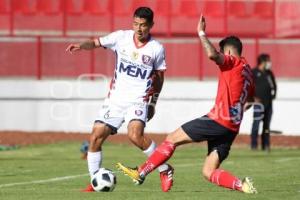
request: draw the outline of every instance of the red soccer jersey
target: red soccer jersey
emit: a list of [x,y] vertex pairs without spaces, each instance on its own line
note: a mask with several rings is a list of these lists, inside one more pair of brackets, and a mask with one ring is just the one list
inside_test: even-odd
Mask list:
[[253,77],[250,66],[249,66],[244,58],[238,58],[228,55],[224,55],[224,64],[219,65],[220,70],[217,95],[214,107],[208,114],[209,118],[213,119],[213,120],[227,128],[235,132],[239,131],[240,126],[243,116],[243,108],[249,96],[253,96],[254,92],[254,88]]

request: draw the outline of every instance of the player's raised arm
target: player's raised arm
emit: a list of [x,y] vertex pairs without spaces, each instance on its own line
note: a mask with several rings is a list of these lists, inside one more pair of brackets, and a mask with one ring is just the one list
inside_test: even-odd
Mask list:
[[219,65],[224,63],[224,58],[223,54],[217,51],[216,49],[209,40],[206,36],[205,30],[206,28],[206,23],[205,19],[203,15],[201,15],[199,20],[197,29],[199,37],[201,41],[202,46],[206,53],[209,58],[210,59],[214,61],[215,63]]
[[83,49],[86,50],[90,50],[96,48],[101,47],[101,45],[98,39],[89,39],[91,40],[87,40],[81,43],[71,44],[66,48],[66,51],[72,53]]

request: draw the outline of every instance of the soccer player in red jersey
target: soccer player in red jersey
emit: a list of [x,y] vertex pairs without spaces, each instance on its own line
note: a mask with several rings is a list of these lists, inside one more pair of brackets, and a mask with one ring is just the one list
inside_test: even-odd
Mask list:
[[258,193],[254,187],[251,179],[247,177],[242,180],[225,170],[220,168],[221,163],[226,159],[229,153],[231,145],[238,133],[242,119],[244,110],[249,104],[246,102],[252,101],[254,88],[252,72],[250,67],[245,59],[241,56],[242,50],[242,44],[239,38],[234,36],[227,37],[219,42],[220,52],[217,51],[206,36],[205,32],[206,24],[205,19],[202,15],[199,21],[197,30],[203,47],[208,57],[218,65],[220,71],[217,95],[215,104],[211,111],[206,115],[188,122],[184,124],[172,133],[167,136],[165,140],[148,159],[148,160],[137,168],[126,167],[119,162],[116,167],[126,174],[130,176],[137,184],[141,184],[149,173],[153,171],[156,167],[170,159],[177,146],[189,143],[207,141],[208,145],[208,153],[203,166],[202,173],[207,180],[219,186],[247,193]]

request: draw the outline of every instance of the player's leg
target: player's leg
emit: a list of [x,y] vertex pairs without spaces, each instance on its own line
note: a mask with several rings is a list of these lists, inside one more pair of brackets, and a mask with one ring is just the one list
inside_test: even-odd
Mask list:
[[220,164],[219,157],[217,150],[213,150],[206,158],[203,166],[202,173],[204,177],[204,178],[213,183],[222,187],[228,188],[241,191],[242,186],[241,182],[242,183],[240,179],[236,177],[229,172],[222,169],[219,169]]
[[[87,159],[88,169],[90,177],[97,171],[98,171],[101,166],[102,162],[102,145],[108,136],[112,133],[112,129],[108,126],[106,124],[102,123],[95,122],[89,141],[90,142],[89,147],[87,154]],[[81,191],[85,192],[94,192],[94,190],[91,184],[89,184],[86,188]]]
[[102,162],[102,145],[103,143],[106,139],[112,132],[112,128],[103,123],[95,122],[92,132],[90,136],[89,142],[90,142],[89,148],[87,156],[88,168],[90,176],[91,176],[97,171],[98,171],[101,166]]
[[272,105],[267,105],[266,107],[265,105],[265,110],[264,114],[263,123],[262,138],[262,150],[265,150],[270,151],[270,125],[272,114]]
[[173,154],[177,146],[189,143],[195,142],[199,142],[203,141],[207,139],[203,132],[210,131],[212,127],[210,124],[212,120],[207,117],[208,116],[203,116],[203,117],[192,120],[184,124],[174,132],[168,135],[164,142],[160,145],[144,164],[139,167],[140,174],[145,176],[151,172],[159,164],[168,160]]
[[104,104],[100,110],[94,124],[93,128],[92,133],[90,136],[90,144],[88,153],[87,158],[89,171],[90,175],[93,175],[95,171],[96,171],[100,168],[102,161],[102,145],[105,140],[110,134],[114,134],[117,133],[118,128],[120,127],[124,119],[121,109],[123,109],[118,105],[113,103],[108,100],[105,100]]
[[219,186],[247,193],[257,193],[256,189],[255,189],[251,180],[248,176],[242,181],[237,177],[232,174],[228,171],[219,168],[221,164],[227,157],[229,153],[231,145],[237,133],[233,133],[230,131],[225,131],[223,137],[222,135],[214,136],[216,139],[208,141],[208,155],[205,160],[202,171],[203,176],[209,181]]
[[195,119],[184,124],[174,132],[168,135],[164,142],[156,148],[155,152],[148,158],[149,159],[136,170],[127,168],[120,164],[118,164],[122,171],[126,174],[130,176],[133,180],[139,184],[143,182],[145,176],[155,169],[159,165],[164,162],[165,162],[171,157],[177,146],[188,143],[195,142],[200,142],[207,139],[205,133],[211,131],[212,127],[211,120],[207,116],[203,116],[203,117]]
[[[154,151],[155,151],[156,147],[156,143],[144,134],[144,125],[146,123],[141,120],[131,120],[129,124],[128,125],[128,136],[132,143],[139,147],[147,157],[151,156]],[[159,171],[164,171],[168,169],[168,165],[164,164],[163,165],[158,168],[160,168]]]
[[[129,122],[127,127],[128,131],[128,136],[131,142],[137,146],[139,148],[149,157],[154,151],[156,147],[156,143],[144,134],[144,128],[146,124],[147,112],[147,103],[141,103],[139,104],[135,104],[129,107],[127,111],[127,115],[125,116],[125,120]],[[161,167],[162,171],[167,169],[168,167],[169,166],[165,165]]]
[[178,128],[177,130],[168,135],[162,144],[157,147],[153,153],[148,159],[146,162],[141,165],[140,164],[139,171],[141,176],[146,176],[155,169],[163,163],[170,159],[174,152],[177,146],[188,143],[192,142],[191,138],[186,134],[182,128]]
[[[131,120],[128,125],[128,135],[131,142],[141,149],[146,156],[148,157],[152,155],[156,148],[156,143],[144,134],[144,126],[145,122],[141,120]],[[160,172],[161,185],[162,191],[166,192],[171,189],[171,188],[173,184],[173,168],[169,165],[165,163],[164,163],[158,167],[158,171]]]
[[[129,121],[128,126],[128,135],[131,142],[141,149],[146,156],[149,157],[154,151],[156,147],[156,143],[144,134],[144,128],[146,124],[148,108],[148,104],[146,103],[141,103],[139,104],[135,104],[129,107],[127,111],[127,115],[126,115],[124,120]],[[165,171],[169,169],[169,165],[165,164],[162,165],[157,168],[159,172]]]
[[179,128],[174,132],[168,135],[163,143],[156,148],[155,150],[147,160],[146,162],[145,162],[137,168],[135,169],[127,167],[124,166],[120,163],[117,164],[117,168],[119,169],[129,176],[137,184],[142,184],[146,176],[154,170],[159,166],[167,161],[171,157],[177,146],[183,144],[192,142],[191,138],[184,132],[182,128]]
[[[120,110],[119,106],[111,104],[108,100],[106,100],[95,121],[92,132],[90,136],[90,140],[89,149],[87,154],[87,158],[88,170],[91,177],[96,171],[98,171],[101,166],[103,157],[102,156],[102,144],[110,134],[115,134],[122,123],[124,119]],[[89,183],[87,188],[83,192],[90,192],[94,190]]]
[[130,176],[137,184],[141,184],[144,180],[145,176],[155,169],[161,164],[165,162],[171,157],[177,146],[188,143],[195,142],[199,142],[205,139],[201,133],[202,129],[210,131],[211,127],[207,122],[208,120],[207,116],[195,119],[184,124],[174,132],[168,135],[163,143],[156,148],[153,154],[149,157],[147,161],[141,165],[138,169],[131,169],[122,165],[122,164],[118,163],[117,166],[120,169],[126,174]]
[[258,137],[259,125],[262,118],[262,114],[263,114],[260,109],[261,109],[261,106],[255,104],[253,108],[253,122],[251,132],[251,149],[256,150],[258,145]]
[[141,120],[137,119],[134,119],[130,121],[127,128],[129,138],[132,143],[143,151],[147,150],[151,145],[152,144],[152,140],[148,137],[145,136],[144,133],[145,122]]

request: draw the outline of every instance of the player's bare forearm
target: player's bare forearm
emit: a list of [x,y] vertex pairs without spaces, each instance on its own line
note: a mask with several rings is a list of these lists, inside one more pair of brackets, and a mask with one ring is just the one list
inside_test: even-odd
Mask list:
[[206,35],[205,31],[206,27],[206,23],[205,19],[203,15],[201,15],[198,24],[197,29],[200,40],[203,48],[209,58],[210,59],[214,61],[218,64],[223,64],[224,59],[223,54],[219,53],[213,45],[209,40]]
[[216,62],[220,60],[220,54],[215,48],[206,36],[207,35],[202,35],[204,36],[200,36],[201,43],[203,48],[207,55],[210,59],[215,61]]
[[101,45],[98,39],[93,39],[95,40],[88,40],[84,42],[75,44],[71,44],[67,47],[66,51],[71,53],[82,50],[82,49],[86,50],[90,50],[101,46]]
[[164,71],[155,71],[154,81],[153,86],[153,90],[154,92],[152,96],[150,104],[151,103],[157,104],[156,103],[157,101],[160,93],[162,89],[164,81]]
[[94,40],[89,40],[85,41],[81,43],[80,44],[80,49],[89,50],[96,48],[97,48],[96,44]]

